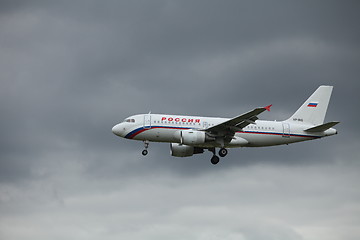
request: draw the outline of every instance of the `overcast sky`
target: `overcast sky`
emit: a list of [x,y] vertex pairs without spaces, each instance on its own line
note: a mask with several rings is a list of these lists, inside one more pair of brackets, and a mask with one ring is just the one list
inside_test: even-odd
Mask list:
[[[0,113],[0,238],[8,240],[123,239],[269,240],[356,240],[360,238],[360,169],[358,107],[360,100],[360,5],[358,1],[149,1],[10,1],[0,1]],[[272,111],[263,113],[260,118],[270,120],[283,120],[290,116],[317,87],[322,84],[333,85],[334,89],[326,121],[342,121],[337,127],[339,134],[328,138],[286,146],[234,149],[216,166],[211,165],[209,152],[189,158],[170,157],[168,144],[150,143],[149,156],[141,157],[142,142],[124,140],[112,134],[111,127],[132,114],[148,112],[233,117],[259,106],[273,104]]]

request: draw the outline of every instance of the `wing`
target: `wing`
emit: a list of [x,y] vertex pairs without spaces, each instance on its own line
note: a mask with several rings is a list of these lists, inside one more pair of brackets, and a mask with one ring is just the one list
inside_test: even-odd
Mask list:
[[255,122],[258,118],[259,117],[256,116],[265,111],[270,111],[270,109],[272,105],[271,105],[264,107],[255,109],[239,116],[233,118],[229,120],[219,124],[203,130],[217,136],[232,136],[236,133],[234,132],[240,131],[245,127],[250,124]]

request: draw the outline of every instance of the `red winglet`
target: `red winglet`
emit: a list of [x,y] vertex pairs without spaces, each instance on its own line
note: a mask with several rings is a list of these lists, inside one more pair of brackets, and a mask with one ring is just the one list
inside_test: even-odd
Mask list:
[[271,106],[272,108],[272,103],[271,105],[269,105],[265,107],[264,108],[268,111],[270,111]]

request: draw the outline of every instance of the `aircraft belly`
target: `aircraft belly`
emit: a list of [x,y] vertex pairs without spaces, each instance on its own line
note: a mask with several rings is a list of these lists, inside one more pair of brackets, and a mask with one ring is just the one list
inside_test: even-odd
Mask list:
[[268,133],[263,133],[256,132],[252,133],[240,133],[239,136],[245,139],[249,142],[247,146],[249,147],[253,147],[268,146],[286,144],[289,140],[289,138],[285,138],[281,135]]
[[291,134],[287,136],[285,136],[281,133],[266,133],[254,132],[252,133],[240,133],[239,136],[240,136],[247,140],[250,143],[246,146],[249,147],[256,147],[271,146],[287,144],[298,142],[299,142],[312,139],[312,137],[298,134]]

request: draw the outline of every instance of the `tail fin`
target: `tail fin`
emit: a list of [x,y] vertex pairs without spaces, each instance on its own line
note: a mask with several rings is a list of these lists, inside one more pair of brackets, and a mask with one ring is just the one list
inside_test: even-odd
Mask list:
[[303,104],[287,121],[294,121],[306,123],[309,123],[313,125],[319,125],[323,124],[331,95],[334,86],[320,86]]

